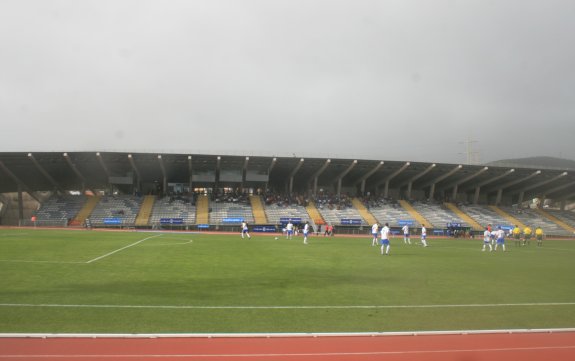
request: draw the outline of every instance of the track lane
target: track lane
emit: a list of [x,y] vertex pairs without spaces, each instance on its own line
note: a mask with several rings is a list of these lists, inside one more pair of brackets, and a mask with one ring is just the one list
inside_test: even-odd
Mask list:
[[308,360],[326,361],[377,360],[401,361],[412,360],[437,361],[459,361],[464,360],[483,361],[516,360],[531,361],[546,359],[553,360],[575,360],[575,332],[558,332],[554,333],[520,333],[452,334],[408,336],[352,336],[268,337],[222,337],[134,338],[0,338],[0,361],[41,360],[45,361],[66,360],[78,361],[97,360],[105,361],[138,360],[172,361],[177,360],[210,360],[214,361],[231,360],[299,361]]

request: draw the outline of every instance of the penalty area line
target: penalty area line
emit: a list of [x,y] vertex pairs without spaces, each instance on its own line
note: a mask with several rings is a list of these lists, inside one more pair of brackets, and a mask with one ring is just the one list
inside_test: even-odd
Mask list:
[[160,234],[158,235],[150,236],[128,245],[108,253],[90,260],[84,263],[89,264],[97,261],[112,255],[116,253],[121,251],[139,244],[147,240],[158,237],[162,236],[164,234]]

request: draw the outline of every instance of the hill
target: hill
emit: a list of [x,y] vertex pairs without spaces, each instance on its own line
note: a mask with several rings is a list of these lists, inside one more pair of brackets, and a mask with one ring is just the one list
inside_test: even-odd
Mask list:
[[533,157],[513,159],[508,159],[491,162],[486,164],[492,166],[505,166],[516,167],[535,168],[558,169],[570,169],[575,170],[575,161],[573,160],[552,157],[544,156],[538,157]]

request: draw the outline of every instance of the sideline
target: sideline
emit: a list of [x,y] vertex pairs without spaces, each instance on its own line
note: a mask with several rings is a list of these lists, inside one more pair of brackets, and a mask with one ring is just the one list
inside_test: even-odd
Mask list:
[[309,309],[418,309],[441,308],[486,308],[509,307],[574,306],[575,302],[546,302],[542,303],[512,303],[490,304],[446,304],[416,305],[347,305],[303,306],[205,306],[183,305],[107,305],[87,304],[83,305],[79,304],[54,304],[0,303],[0,307],[18,307],[41,308],[88,308],[131,309],[179,309],[183,310],[196,309],[229,309],[233,310],[248,309],[262,310]]

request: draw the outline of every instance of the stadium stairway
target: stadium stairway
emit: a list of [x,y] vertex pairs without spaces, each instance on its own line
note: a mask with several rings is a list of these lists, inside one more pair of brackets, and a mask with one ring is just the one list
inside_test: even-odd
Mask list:
[[306,210],[310,218],[313,222],[315,225],[319,225],[326,224],[326,223],[316,206],[314,202],[310,201],[306,207]]
[[82,225],[87,218],[89,218],[95,208],[99,202],[100,202],[101,198],[100,196],[90,196],[92,197],[88,197],[86,202],[82,208],[78,213],[72,222],[73,222],[74,225]]
[[422,225],[426,225],[426,228],[434,228],[434,225],[430,222],[418,212],[415,209],[410,203],[404,200],[399,200],[400,205],[420,224]]
[[252,195],[249,197],[255,224],[267,224],[268,222],[267,218],[261,197],[261,196]]
[[370,225],[377,223],[376,219],[358,198],[353,198],[352,201],[352,205],[357,209],[359,213],[366,222]]
[[488,207],[504,218],[510,222],[512,223],[510,224],[514,226],[516,225],[523,229],[527,226],[526,225],[511,215],[504,211],[498,207],[493,205],[491,205]]
[[145,226],[149,225],[150,216],[151,216],[153,208],[156,198],[156,196],[152,195],[147,195],[144,199],[137,216],[135,220],[135,226]]
[[196,224],[209,224],[209,201],[207,196],[205,195],[199,195],[196,204]]
[[472,229],[476,231],[481,231],[485,227],[483,227],[472,218],[460,209],[454,204],[452,203],[447,202],[443,204],[453,212],[461,219],[471,226]]
[[562,228],[568,231],[573,234],[574,232],[575,234],[575,228],[562,221],[558,218],[549,213],[544,211],[544,210],[537,208],[536,207],[535,211],[543,217],[548,219]]

